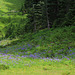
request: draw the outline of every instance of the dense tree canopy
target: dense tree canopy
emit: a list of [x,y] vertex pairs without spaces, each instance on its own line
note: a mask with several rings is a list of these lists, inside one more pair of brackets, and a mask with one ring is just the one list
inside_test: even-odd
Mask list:
[[[16,25],[17,29],[16,27],[17,31],[19,29],[20,32],[15,31],[15,33],[17,32],[17,35],[23,34],[21,32],[23,31],[24,33],[27,32],[34,32],[39,30],[42,29],[49,28],[47,29],[59,27],[70,26],[74,26],[75,24],[75,0],[25,0],[25,1],[20,10],[19,11],[23,14],[19,14],[22,16],[27,15],[27,18],[25,19],[22,18],[20,21],[20,23]],[[7,32],[8,34],[8,32],[12,25],[10,26],[8,26],[7,29],[8,29]],[[9,35],[12,34],[14,32],[10,32],[12,33],[9,33]],[[15,26],[11,27],[14,29],[13,27]],[[7,36],[8,36],[8,35],[5,35]]]
[[[37,30],[40,28],[53,27],[61,27],[65,26],[74,25],[75,23],[74,24],[75,17],[74,11],[75,12],[74,6],[75,8],[74,2],[75,4],[75,0],[64,0],[66,1],[62,0],[25,0],[25,4],[24,5],[25,9],[24,9],[28,15],[28,18],[32,18],[30,20],[30,24],[32,24],[31,27],[34,23],[34,29]],[[48,25],[49,22],[49,26],[45,26]]]

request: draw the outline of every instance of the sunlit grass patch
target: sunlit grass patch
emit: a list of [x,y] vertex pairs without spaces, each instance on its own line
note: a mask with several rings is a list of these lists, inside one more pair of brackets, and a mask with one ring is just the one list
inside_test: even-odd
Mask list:
[[[53,61],[46,59],[33,59],[23,58],[22,61],[24,62],[20,63],[20,61],[18,64],[14,63],[15,64],[14,68],[13,65],[12,66],[11,68],[10,66],[10,69],[3,71],[1,69],[0,74],[4,75],[8,74],[8,75],[12,74],[11,75],[15,74],[13,75],[23,75],[21,74],[25,75],[23,74],[30,75],[36,75],[34,74],[39,75],[37,74],[46,75],[68,75],[66,74],[70,75],[68,74],[73,75],[74,75],[75,71],[74,72],[75,68],[74,65],[75,67],[75,63],[72,63],[71,59],[69,62],[68,60],[64,61],[63,60],[60,62],[52,60]],[[66,62],[70,64],[67,65],[63,64]],[[25,65],[22,64],[26,63],[25,64]],[[11,65],[12,64],[13,64],[12,62]]]
[[11,10],[15,10],[20,9],[22,4],[23,4],[24,0],[19,1],[21,0],[0,0],[0,10],[3,12],[9,12]]
[[19,39],[17,38],[15,39],[9,40],[11,39],[1,40],[0,42],[0,46],[5,46],[10,45],[13,41],[17,41]]

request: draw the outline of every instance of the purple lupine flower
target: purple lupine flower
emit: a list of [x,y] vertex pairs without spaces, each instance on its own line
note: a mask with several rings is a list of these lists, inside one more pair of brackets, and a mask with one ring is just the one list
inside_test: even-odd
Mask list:
[[39,45],[35,46],[38,47],[39,47]]
[[69,50],[70,53],[72,50]]
[[8,59],[13,59],[15,58],[10,56]]
[[16,57],[21,57],[18,55],[16,55]]
[[34,57],[34,55],[32,54],[30,54],[29,57]]
[[49,59],[49,57],[45,58],[48,59]]
[[21,48],[21,50],[24,50],[26,48]]
[[66,59],[69,60],[69,58]]
[[73,53],[71,54],[74,55],[75,53],[75,52]]
[[24,58],[26,56],[20,56]]
[[49,59],[52,61],[54,59]]
[[32,46],[29,44],[28,44],[27,43],[28,47]]

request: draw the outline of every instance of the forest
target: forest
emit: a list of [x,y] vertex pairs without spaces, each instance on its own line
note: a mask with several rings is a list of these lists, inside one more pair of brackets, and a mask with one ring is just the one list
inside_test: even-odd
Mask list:
[[75,73],[75,0],[0,0],[0,75],[39,75],[74,75]]

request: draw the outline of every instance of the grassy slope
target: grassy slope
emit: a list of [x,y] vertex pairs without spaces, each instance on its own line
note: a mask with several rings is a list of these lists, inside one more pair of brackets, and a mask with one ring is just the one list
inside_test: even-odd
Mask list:
[[26,38],[23,40],[27,41],[31,41],[30,42],[35,44],[36,45],[40,45],[40,48],[44,49],[43,48],[44,45],[44,48],[48,48],[49,47],[51,49],[53,49],[53,46],[55,50],[58,49],[62,49],[70,47],[75,48],[75,26],[70,26],[72,27],[66,27],[53,29],[47,30],[49,29],[40,30],[39,32],[33,33],[30,34],[30,33],[26,35],[26,33],[24,37],[24,34],[22,38]]
[[[23,35],[25,36],[20,36],[21,39],[17,42],[13,42],[16,43],[17,43],[17,45],[9,46],[8,48],[8,46],[5,48],[0,48],[1,49],[0,52],[2,53],[6,53],[4,54],[0,54],[0,64],[4,64],[9,66],[9,69],[5,70],[0,70],[0,74],[3,75],[7,75],[5,74],[10,75],[11,73],[11,75],[15,74],[13,75],[36,75],[34,74],[39,75],[37,74],[41,75],[39,74],[44,75],[74,75],[75,73],[75,60],[72,60],[70,59],[71,60],[64,58],[61,62],[59,58],[59,61],[58,61],[51,59],[47,60],[49,59],[37,59],[25,58],[21,56],[24,54],[20,54],[22,55],[19,57],[15,56],[18,55],[20,55],[19,53],[20,52],[21,52],[25,53],[26,51],[33,54],[35,52],[42,52],[46,49],[48,49],[47,54],[46,52],[44,56],[47,55],[49,55],[49,52],[48,51],[52,49],[53,50],[58,50],[58,53],[62,48],[66,49],[71,50],[72,50],[73,47],[73,53],[75,53],[75,40],[74,36],[75,36],[74,30],[75,28],[73,27],[66,27],[64,28],[59,28],[48,30],[47,29],[41,30],[38,32],[30,34],[30,33]],[[26,45],[31,44],[32,46],[33,44],[32,49],[29,49],[31,48]],[[24,49],[23,51],[24,46],[25,47],[27,47],[27,50]],[[9,40],[6,40],[6,42],[9,42]],[[69,49],[68,48],[68,47],[72,47]],[[14,40],[10,40],[10,42],[12,41]],[[35,46],[40,45],[37,47]],[[5,41],[0,41],[3,42]],[[21,41],[23,42],[18,42]],[[10,55],[7,55],[8,54]],[[12,54],[14,55],[11,55]]]
[[[20,36],[19,41],[17,40],[18,41],[9,40],[1,41],[1,44],[0,45],[2,45],[6,46],[4,45],[8,46],[9,44],[10,47],[8,48],[12,48],[12,46],[10,46],[12,43],[15,44],[17,43],[19,45],[15,45],[16,48],[12,49],[15,50],[17,48],[23,48],[25,44],[27,48],[27,51],[25,50],[21,50],[23,49],[17,50],[21,52],[26,52],[29,51],[29,55],[31,52],[32,54],[37,53],[42,53],[43,55],[43,56],[47,57],[51,57],[53,55],[54,56],[53,54],[55,54],[55,56],[62,56],[61,54],[66,55],[68,55],[68,53],[71,49],[73,51],[69,53],[71,53],[74,52],[75,54],[75,49],[74,51],[75,47],[75,37],[74,39],[75,35],[75,30],[74,32],[75,26],[72,26],[70,27],[57,28],[53,30],[54,29],[48,30],[49,29],[40,30],[39,32],[33,33],[28,33],[22,36]],[[1,50],[3,51],[1,52],[5,52],[5,48]],[[13,53],[14,52],[9,50],[9,53]],[[30,45],[28,48],[28,43]],[[41,52],[45,52],[45,54],[44,54]],[[33,48],[30,47],[31,45],[32,47]],[[7,47],[6,49],[8,49]],[[23,42],[20,42],[21,41]],[[10,41],[10,44],[9,43]],[[15,52],[16,54],[16,51]],[[57,52],[57,55],[56,54]]]

